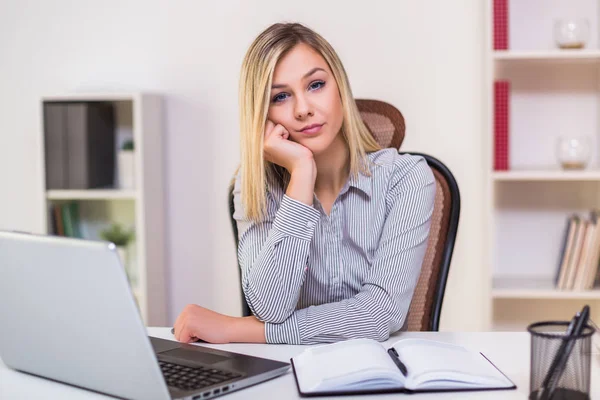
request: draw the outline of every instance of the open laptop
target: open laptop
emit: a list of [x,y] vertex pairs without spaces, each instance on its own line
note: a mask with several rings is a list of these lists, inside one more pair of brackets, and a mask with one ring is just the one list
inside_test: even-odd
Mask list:
[[234,391],[279,376],[289,370],[289,364],[281,362],[156,338],[148,337],[115,247],[112,243],[23,233],[0,231],[0,358],[10,368],[68,384],[114,396],[131,399],[207,399]]

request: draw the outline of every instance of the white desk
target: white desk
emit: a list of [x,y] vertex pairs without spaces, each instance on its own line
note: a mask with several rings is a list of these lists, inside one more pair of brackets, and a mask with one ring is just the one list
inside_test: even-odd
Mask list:
[[[530,338],[528,333],[477,333],[411,332],[392,337],[386,344],[386,348],[401,337],[419,337],[449,342],[467,346],[481,351],[493,361],[517,386],[517,390],[505,391],[493,391],[411,395],[411,399],[419,400],[436,399],[510,399],[527,399],[529,387]],[[0,399],[61,399],[65,400],[78,399],[108,399],[109,397],[10,370],[0,360]],[[295,399],[299,397],[293,376],[291,372],[272,380],[222,397],[229,400],[270,398],[277,399]],[[288,362],[290,358],[303,350],[305,346],[236,344],[228,345],[207,345],[211,347]],[[596,349],[592,358],[591,399],[600,399],[600,355]],[[174,340],[169,328],[148,328],[149,335]],[[357,399],[364,400],[368,398],[386,399],[397,398],[403,395],[395,394],[371,396],[345,396],[340,398],[346,400]]]

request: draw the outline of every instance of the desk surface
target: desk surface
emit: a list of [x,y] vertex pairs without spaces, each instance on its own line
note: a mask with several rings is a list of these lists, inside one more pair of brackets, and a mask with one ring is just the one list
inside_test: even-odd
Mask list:
[[[400,338],[413,337],[425,338],[459,344],[479,350],[489,358],[517,385],[518,389],[509,391],[465,392],[460,394],[460,399],[527,399],[529,386],[530,338],[527,332],[491,332],[487,333],[473,332],[408,332],[393,336],[384,345],[388,347]],[[66,400],[77,399],[108,399],[109,397],[10,370],[0,360],[0,399],[41,399],[58,398]],[[264,383],[221,397],[230,400],[256,398],[294,399],[299,397],[292,373],[290,372],[285,375]],[[205,345],[211,347],[288,362],[290,358],[303,350],[304,346],[239,344]],[[600,399],[600,353],[595,349],[592,359],[591,399]],[[152,336],[174,340],[169,328],[151,328],[147,332]],[[415,400],[450,398],[457,398],[456,393],[412,395]],[[398,398],[398,394],[371,396],[345,396],[339,398],[344,400],[375,398],[379,399]]]

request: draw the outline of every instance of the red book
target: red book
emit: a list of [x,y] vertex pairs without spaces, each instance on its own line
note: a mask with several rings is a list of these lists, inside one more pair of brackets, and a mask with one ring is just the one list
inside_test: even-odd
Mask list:
[[510,83],[504,80],[494,81],[494,170],[500,171],[509,169],[509,117]]
[[509,11],[508,0],[493,0],[493,34],[494,50],[508,50],[509,34],[508,30],[509,16]]

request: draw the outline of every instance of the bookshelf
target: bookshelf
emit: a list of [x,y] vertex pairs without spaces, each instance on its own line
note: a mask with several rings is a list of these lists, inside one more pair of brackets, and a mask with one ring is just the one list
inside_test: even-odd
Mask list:
[[[127,247],[127,256],[125,261],[132,272],[130,284],[138,305],[141,317],[146,325],[163,326],[167,324],[165,273],[165,235],[163,164],[162,100],[158,94],[135,92],[113,93],[72,93],[43,96],[40,101],[42,146],[42,179],[44,187],[44,207],[46,219],[42,224],[47,234],[56,234],[54,207],[75,202],[78,207],[78,226],[84,239],[101,240],[100,232],[115,222],[135,230],[135,238]],[[114,183],[100,188],[80,189],[47,189],[46,174],[47,162],[44,150],[47,129],[45,125],[44,104],[92,103],[101,102],[112,104],[114,109],[115,161],[111,168],[115,168]],[[122,189],[118,177],[118,164],[116,154],[124,143],[131,139],[135,147],[133,154],[133,170],[135,186]]]
[[[587,218],[591,209],[600,209],[600,61],[599,30],[600,0],[576,0],[569,2],[538,0],[505,0],[508,7],[508,50],[494,50],[494,0],[487,0],[486,5],[486,35],[485,58],[486,116],[484,148],[486,170],[485,257],[484,264],[489,278],[485,284],[489,311],[488,330],[524,330],[529,323],[542,320],[567,320],[586,303],[591,306],[593,320],[600,320],[600,287],[589,290],[558,290],[554,282],[559,265],[566,221],[573,213]],[[495,170],[495,112],[494,81],[509,81],[509,170]],[[557,137],[574,133],[591,138],[591,160],[584,170],[561,170],[556,155]],[[556,17],[586,17],[590,24],[590,37],[584,49],[560,50],[554,43],[553,22]]]

